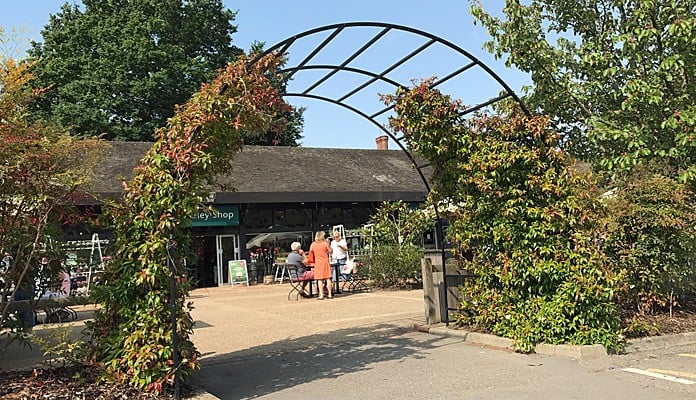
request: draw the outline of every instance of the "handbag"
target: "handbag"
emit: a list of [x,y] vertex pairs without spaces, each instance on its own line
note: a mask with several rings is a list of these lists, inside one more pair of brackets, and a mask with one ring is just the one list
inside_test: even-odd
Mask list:
[[315,262],[315,255],[313,249],[310,249],[309,254],[307,258],[307,263],[310,264],[314,264]]

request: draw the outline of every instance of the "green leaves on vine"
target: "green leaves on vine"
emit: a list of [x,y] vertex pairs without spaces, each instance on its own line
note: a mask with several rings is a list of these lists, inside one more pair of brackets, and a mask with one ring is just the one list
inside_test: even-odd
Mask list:
[[603,256],[584,231],[593,219],[594,199],[576,194],[576,188],[588,185],[579,174],[570,168],[568,155],[559,148],[559,135],[550,128],[548,117],[527,117],[516,112],[506,117],[477,114],[466,120],[460,117],[463,106],[434,89],[429,89],[427,80],[408,91],[404,90],[389,98],[395,105],[398,116],[390,121],[392,127],[404,135],[409,145],[435,165],[429,202],[445,206],[449,213],[448,237],[459,245],[461,251],[472,254],[471,260],[462,260],[463,266],[476,276],[465,284],[460,322],[467,324],[478,324],[495,333],[515,339],[518,348],[528,352],[537,343],[600,343],[613,347],[620,347],[618,314],[614,301],[618,277],[605,265]]
[[[179,261],[188,255],[190,239],[183,227],[188,225],[208,194],[209,184],[214,184],[218,175],[231,173],[230,159],[242,146],[240,131],[265,133],[283,126],[271,126],[277,122],[276,114],[291,111],[268,79],[267,74],[283,60],[279,57],[270,55],[249,67],[245,58],[227,66],[211,84],[204,85],[168,122],[167,127],[157,130],[157,141],[135,170],[133,181],[124,184],[124,203],[112,204],[110,210],[116,241],[116,252],[105,277],[106,283],[95,290],[95,298],[103,305],[91,327],[94,339],[94,360],[103,363],[110,379],[158,392],[173,381],[173,374],[177,369],[184,378],[198,367],[198,353],[190,338],[193,328],[193,321],[184,300],[188,292],[187,271]],[[173,365],[172,342],[170,335],[171,307],[169,301],[170,264],[175,261],[177,293],[177,332],[182,360],[181,365]]]

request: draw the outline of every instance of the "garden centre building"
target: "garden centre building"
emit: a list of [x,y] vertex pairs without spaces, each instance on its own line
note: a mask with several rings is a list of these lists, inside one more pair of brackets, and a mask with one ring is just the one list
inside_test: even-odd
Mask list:
[[[199,286],[214,286],[227,282],[227,260],[251,260],[277,248],[282,254],[290,251],[290,242],[299,241],[307,250],[316,230],[330,230],[332,226],[341,225],[350,230],[364,226],[381,202],[401,200],[415,204],[424,201],[428,191],[405,151],[386,149],[386,136],[378,138],[378,149],[342,149],[266,146],[247,146],[232,158],[233,173],[220,180],[225,189],[216,188],[210,201],[216,213],[209,215],[203,213],[195,219],[191,228],[195,258],[189,267]],[[109,147],[99,168],[92,191],[101,197],[119,198],[122,194],[121,177],[131,178],[133,169],[152,145],[148,142],[109,142]],[[82,228],[67,231],[67,240],[89,239],[91,233]],[[264,273],[259,269],[255,274],[254,265],[249,265],[252,280]],[[362,245],[356,241],[350,244],[355,247]]]

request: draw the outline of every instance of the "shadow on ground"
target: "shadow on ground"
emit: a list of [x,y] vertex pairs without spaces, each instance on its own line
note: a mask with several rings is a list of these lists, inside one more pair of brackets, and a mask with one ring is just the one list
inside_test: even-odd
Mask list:
[[85,339],[86,332],[84,322],[94,317],[93,307],[89,308],[79,306],[77,313],[77,320],[60,323],[41,323],[44,318],[41,314],[37,319],[38,324],[34,327],[33,338],[26,340],[22,340],[13,333],[7,331],[0,333],[0,371],[22,370],[56,365],[53,358],[61,356],[57,354],[44,354],[43,346],[58,347],[59,343],[66,339],[70,343]]
[[202,362],[202,370],[196,378],[197,383],[204,387],[208,392],[221,398],[255,398],[317,380],[336,378],[343,375],[356,372],[370,370],[372,364],[408,358],[422,358],[421,354],[431,349],[451,343],[435,336],[418,341],[406,334],[414,330],[387,324],[365,328],[343,329],[323,334],[291,339],[282,342],[259,346],[252,349],[229,353],[205,358]]

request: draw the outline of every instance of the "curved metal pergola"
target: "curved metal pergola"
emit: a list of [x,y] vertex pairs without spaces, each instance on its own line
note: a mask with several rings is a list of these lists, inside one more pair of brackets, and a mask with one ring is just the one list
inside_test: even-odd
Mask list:
[[[499,94],[486,100],[468,106],[461,115],[469,114],[509,98],[517,102],[525,114],[530,114],[520,99],[500,76],[469,52],[451,42],[427,32],[410,27],[387,23],[373,22],[351,22],[323,26],[308,30],[288,38],[272,46],[248,62],[250,67],[269,53],[292,54],[293,49],[300,48],[303,43],[310,42],[310,50],[303,59],[282,67],[279,71],[286,83],[302,72],[322,73],[323,75],[305,86],[288,90],[283,97],[301,97],[323,101],[345,108],[369,121],[395,142],[404,153],[408,156],[419,175],[427,191],[432,190],[423,170],[432,164],[418,164],[416,159],[403,142],[404,136],[397,137],[376,118],[390,113],[394,106],[387,106],[375,111],[371,111],[352,105],[348,101],[351,97],[367,92],[374,83],[391,86],[391,93],[395,93],[399,88],[408,88],[408,82],[404,82],[393,76],[394,70],[407,68],[413,59],[427,50],[438,47],[446,50],[455,58],[457,67],[431,82],[430,87],[434,88],[454,79],[476,70],[482,71],[498,84]],[[406,34],[414,39],[413,47],[400,47],[401,58],[375,72],[359,66],[354,60],[394,36]],[[316,59],[326,54],[330,45],[336,43],[341,36],[357,31],[369,33],[362,44],[353,52],[333,62],[316,62]],[[333,96],[325,95],[318,89],[331,78],[340,78],[341,74],[357,75],[365,79],[362,83],[347,88],[344,93]],[[441,250],[443,273],[446,277],[443,229],[439,211],[435,208],[437,217],[438,243]],[[442,317],[448,322],[448,309],[445,301]],[[447,280],[444,279],[442,298],[447,291]]]

